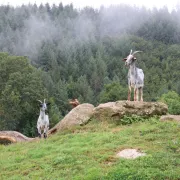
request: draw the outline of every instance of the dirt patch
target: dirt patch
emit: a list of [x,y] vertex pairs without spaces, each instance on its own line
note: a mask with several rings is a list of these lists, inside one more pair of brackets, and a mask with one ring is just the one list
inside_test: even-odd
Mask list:
[[145,156],[146,154],[141,152],[136,149],[125,149],[117,153],[117,157],[119,157],[129,159],[134,159],[141,156]]
[[116,127],[118,128],[113,128],[112,131],[114,133],[118,132],[122,130],[122,128]]

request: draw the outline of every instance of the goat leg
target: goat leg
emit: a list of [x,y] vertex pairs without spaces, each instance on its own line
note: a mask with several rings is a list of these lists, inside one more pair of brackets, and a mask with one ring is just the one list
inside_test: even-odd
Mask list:
[[137,88],[136,91],[136,101],[139,101],[139,88]]
[[143,101],[143,87],[141,87],[140,90],[140,101]]
[[132,100],[131,99],[131,87],[129,85],[128,94],[128,101]]
[[138,100],[136,99],[137,97],[136,96],[137,92],[137,88],[134,88],[134,101]]
[[47,134],[45,132],[44,134],[44,138],[46,139],[47,138]]
[[41,130],[42,129],[38,128],[38,137],[41,138]]

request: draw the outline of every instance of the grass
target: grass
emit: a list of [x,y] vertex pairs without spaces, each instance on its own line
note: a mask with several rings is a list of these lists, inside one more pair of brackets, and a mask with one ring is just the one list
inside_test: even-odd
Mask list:
[[[176,122],[159,122],[157,118],[152,118],[145,122],[139,122],[129,125],[116,125],[112,123],[100,122],[93,120],[88,124],[86,126],[73,128],[69,130],[61,132],[52,136],[45,140],[41,140],[34,142],[12,144],[7,146],[3,145],[0,145],[0,179],[3,180],[37,180],[100,180],[171,180],[180,180],[180,125]],[[133,160],[120,158],[116,157],[117,152],[126,148],[136,148],[141,150],[148,155]]]

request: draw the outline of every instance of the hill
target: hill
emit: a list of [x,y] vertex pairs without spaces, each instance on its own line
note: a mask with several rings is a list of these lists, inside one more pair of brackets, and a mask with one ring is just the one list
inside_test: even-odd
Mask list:
[[86,7],[81,10],[74,8],[73,4],[65,5],[62,4],[50,6],[50,4],[40,5],[39,6],[35,3],[12,8],[10,5],[0,6],[0,101],[0,130],[12,130],[20,132],[29,137],[35,137],[36,131],[36,124],[39,113],[39,108],[37,100],[45,99],[52,104],[48,109],[52,127],[70,111],[71,107],[69,104],[70,99],[77,98],[80,103],[90,103],[95,106],[100,103],[127,99],[128,87],[127,80],[128,68],[125,68],[123,60],[131,51],[144,51],[141,53],[137,54],[137,66],[143,70],[145,76],[144,83],[144,101],[158,101],[160,98],[166,100],[165,96],[173,97],[175,108],[170,108],[174,114],[179,114],[180,76],[180,15],[180,8],[176,8],[170,13],[166,7],[159,9],[152,9],[138,8],[133,6],[122,4],[96,9],[90,7]]
[[[111,180],[120,179],[124,180],[131,179],[154,179],[158,180],[163,179],[171,179],[178,180],[180,176],[180,143],[179,139],[180,135],[179,123],[170,121],[160,122],[158,117],[148,118],[145,122],[139,122],[128,125],[118,125],[114,122],[100,121],[93,119],[90,123],[85,126],[75,127],[65,131],[59,132],[45,140],[39,140],[32,142],[19,143],[6,146],[4,145],[0,145],[0,164],[1,168],[0,175],[0,180],[21,179],[45,179],[49,180],[56,179],[65,179],[70,180],[81,179],[107,179]],[[118,158],[116,155],[119,151],[128,148],[134,148],[146,153],[146,155],[133,160],[129,159]]]

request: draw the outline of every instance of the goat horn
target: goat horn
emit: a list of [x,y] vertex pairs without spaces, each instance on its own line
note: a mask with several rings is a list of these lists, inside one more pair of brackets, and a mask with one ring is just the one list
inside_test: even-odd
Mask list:
[[47,99],[44,99],[44,104],[46,100]]
[[135,51],[135,53],[134,51],[132,55],[134,56],[136,53],[141,52],[143,51]]
[[130,55],[132,54],[132,50],[131,48]]
[[43,102],[39,100],[36,101],[39,101],[41,103]]

